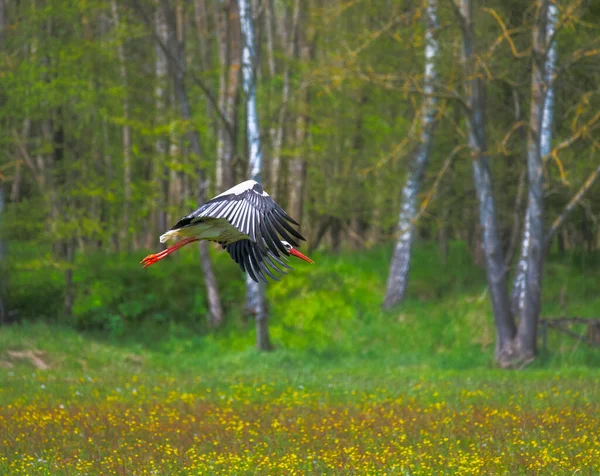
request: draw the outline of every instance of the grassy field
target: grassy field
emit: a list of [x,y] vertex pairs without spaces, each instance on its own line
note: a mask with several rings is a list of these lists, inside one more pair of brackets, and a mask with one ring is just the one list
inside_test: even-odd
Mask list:
[[[437,261],[435,250],[419,248],[410,289],[411,299],[398,310],[386,314],[379,309],[390,250],[375,250],[360,256],[315,255],[316,266],[301,266],[269,290],[275,353],[260,354],[253,349],[253,327],[239,318],[239,303],[244,287],[235,285],[223,290],[229,323],[220,333],[207,332],[195,311],[202,308],[202,290],[192,286],[196,257],[190,252],[166,263],[162,269],[143,274],[95,262],[94,271],[77,272],[78,302],[72,321],[53,316],[50,288],[55,281],[50,272],[41,277],[26,263],[13,274],[15,285],[29,284],[30,306],[22,305],[22,314],[41,312],[43,304],[34,299],[46,289],[45,319],[0,328],[0,474],[58,475],[137,474],[600,474],[600,354],[569,338],[550,333],[548,347],[528,369],[512,372],[494,369],[492,359],[494,336],[482,271],[472,266],[465,251],[456,244],[445,267]],[[543,314],[595,316],[600,309],[597,264],[573,255],[551,260],[546,268]],[[221,281],[228,281],[237,271],[217,254]],[[94,296],[103,298],[97,305],[89,302]],[[25,303],[26,290],[20,290],[21,303]],[[122,292],[104,292],[112,286]]]

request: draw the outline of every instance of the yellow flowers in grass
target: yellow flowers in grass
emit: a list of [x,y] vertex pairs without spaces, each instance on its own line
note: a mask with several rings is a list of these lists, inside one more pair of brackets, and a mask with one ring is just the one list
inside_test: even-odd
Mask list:
[[431,400],[404,397],[383,392],[378,397],[374,394],[354,392],[349,401],[335,401],[324,392],[295,387],[276,392],[267,384],[234,384],[227,391],[201,392],[197,393],[172,390],[157,392],[144,388],[81,400],[73,399],[62,403],[49,398],[22,399],[0,407],[0,474],[149,474],[369,474],[600,474],[600,403],[586,402],[561,407],[535,404],[548,398],[542,393],[532,395],[532,403],[523,404],[523,399],[495,404],[491,392],[463,390],[458,402],[446,403],[434,392]]

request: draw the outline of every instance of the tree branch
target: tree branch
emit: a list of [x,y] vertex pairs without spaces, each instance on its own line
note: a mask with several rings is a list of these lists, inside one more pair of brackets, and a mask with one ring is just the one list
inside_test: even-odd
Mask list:
[[441,169],[438,173],[434,182],[434,183],[422,203],[420,208],[413,221],[416,223],[424,213],[430,203],[434,198],[443,177],[449,168],[453,161],[456,155],[463,149],[469,146],[466,144],[462,144],[455,147],[446,159]]
[[562,181],[566,184],[566,179],[562,163],[558,156],[558,152],[569,147],[590,132],[600,128],[600,123],[596,125],[600,120],[600,110],[585,124],[578,129],[572,136],[564,140],[552,149],[550,153],[542,157],[543,164],[545,163],[551,158],[556,162],[560,172]]
[[531,51],[529,49],[524,52],[518,52],[516,47],[511,37],[510,32],[506,27],[500,16],[494,9],[490,8],[482,8],[482,11],[491,14],[499,25],[503,32],[503,36],[507,41],[510,47],[512,53],[515,58],[520,58],[529,56]]
[[565,207],[560,215],[553,222],[551,227],[546,235],[544,244],[546,249],[548,248],[552,239],[562,224],[564,223],[568,216],[575,206],[591,188],[600,174],[600,164],[595,170],[594,170]]

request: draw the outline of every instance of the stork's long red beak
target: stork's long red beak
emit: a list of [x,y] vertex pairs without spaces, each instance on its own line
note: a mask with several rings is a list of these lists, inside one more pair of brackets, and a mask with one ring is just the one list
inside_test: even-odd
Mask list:
[[305,261],[309,263],[314,264],[314,261],[300,252],[296,249],[295,248],[291,248],[289,251],[290,254]]

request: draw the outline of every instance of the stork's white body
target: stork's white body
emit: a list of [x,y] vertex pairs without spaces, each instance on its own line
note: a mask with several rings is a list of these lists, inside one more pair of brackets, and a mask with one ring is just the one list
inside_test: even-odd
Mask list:
[[194,237],[200,240],[204,240],[228,243],[232,243],[244,239],[249,239],[248,235],[241,232],[234,227],[225,219],[217,219],[198,223],[191,226],[185,227],[168,231],[159,237],[162,244],[174,240],[178,240],[190,237]]

